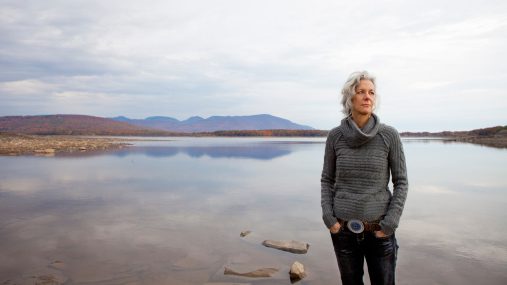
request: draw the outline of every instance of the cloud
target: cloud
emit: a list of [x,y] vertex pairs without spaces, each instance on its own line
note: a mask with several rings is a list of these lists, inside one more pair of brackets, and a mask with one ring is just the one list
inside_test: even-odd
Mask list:
[[[506,117],[496,109],[506,109],[507,102],[500,96],[495,105],[473,99],[462,100],[464,94],[477,93],[471,90],[483,90],[485,94],[504,94],[507,70],[501,63],[506,60],[506,40],[502,35],[507,33],[506,3],[491,1],[466,3],[433,1],[408,5],[400,1],[385,1],[378,3],[323,1],[311,4],[305,1],[223,1],[153,1],[147,6],[135,1],[71,1],[28,2],[4,1],[0,11],[0,98],[4,103],[0,108],[0,115],[29,114],[44,111],[61,114],[66,107],[92,115],[141,117],[153,115],[166,115],[184,119],[193,115],[235,115],[265,113],[279,114],[297,122],[320,128],[332,128],[340,115],[338,102],[339,90],[349,73],[355,70],[369,69],[377,75],[383,102],[379,111],[382,119],[404,130],[468,129],[502,123]],[[48,105],[46,98],[72,93],[87,94],[101,94],[100,109],[89,103],[77,109],[72,106],[83,103],[86,96],[69,97],[65,104]],[[489,113],[489,120],[473,120],[465,118],[459,110],[476,109],[468,117],[476,117],[480,113]],[[456,103],[451,106],[434,104],[443,98]],[[20,82],[25,82],[25,97],[14,97],[23,89]],[[30,82],[39,84],[26,92]],[[26,105],[27,98],[35,99]]]
[[53,90],[57,87],[55,84],[48,83],[38,80],[32,79],[23,80],[6,82],[0,82],[0,93],[8,95],[27,94],[38,94]]
[[417,185],[413,191],[420,192],[427,194],[439,194],[437,195],[444,194],[457,194],[457,192],[445,187],[436,185]]

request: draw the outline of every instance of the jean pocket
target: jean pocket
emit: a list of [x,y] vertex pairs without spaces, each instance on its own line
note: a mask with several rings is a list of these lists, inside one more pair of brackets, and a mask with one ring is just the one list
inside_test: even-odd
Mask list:
[[344,228],[342,225],[339,230],[335,233],[331,233],[331,235],[336,236],[340,235],[344,232]]
[[382,237],[378,237],[374,231],[373,234],[373,235],[376,239],[381,240],[388,240],[390,239],[392,235],[387,235]]

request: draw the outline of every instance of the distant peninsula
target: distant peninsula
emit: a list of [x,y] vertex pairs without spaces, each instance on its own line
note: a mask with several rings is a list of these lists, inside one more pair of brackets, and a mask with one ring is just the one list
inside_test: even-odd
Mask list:
[[403,137],[430,138],[442,138],[456,141],[461,142],[465,142],[499,148],[507,148],[507,126],[497,126],[493,127],[479,129],[475,129],[470,131],[453,131],[431,132],[402,132],[400,135]]

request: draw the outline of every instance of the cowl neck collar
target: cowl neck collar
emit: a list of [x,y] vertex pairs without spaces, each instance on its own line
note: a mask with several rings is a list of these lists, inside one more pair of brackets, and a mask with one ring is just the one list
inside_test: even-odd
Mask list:
[[353,147],[357,147],[362,145],[366,143],[372,139],[378,132],[380,124],[378,117],[373,113],[363,128],[359,128],[350,115],[349,116],[341,120],[341,128],[345,139],[348,146]]

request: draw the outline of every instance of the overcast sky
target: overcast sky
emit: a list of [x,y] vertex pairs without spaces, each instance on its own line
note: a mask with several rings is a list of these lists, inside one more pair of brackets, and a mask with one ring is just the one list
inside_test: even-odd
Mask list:
[[337,125],[342,117],[339,101],[341,87],[350,73],[357,70],[367,70],[377,76],[380,105],[377,112],[381,120],[403,131],[465,130],[507,124],[507,1],[355,1],[236,0],[166,1],[6,1],[0,0],[0,115],[81,114],[109,117],[124,115],[131,118],[142,118],[155,115],[168,116],[183,120],[191,116],[271,114],[320,129],[329,129]]

